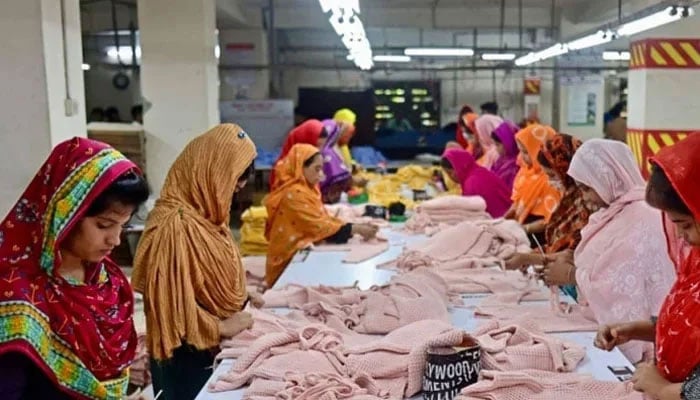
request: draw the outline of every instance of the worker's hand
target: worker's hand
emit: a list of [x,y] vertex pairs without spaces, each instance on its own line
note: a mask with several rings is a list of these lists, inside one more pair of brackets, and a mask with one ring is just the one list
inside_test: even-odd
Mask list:
[[546,262],[542,269],[541,276],[545,284],[549,286],[558,285],[563,285],[576,284],[575,275],[575,268],[573,264],[557,262]]
[[[661,397],[663,392],[668,388],[670,388],[670,382],[663,377],[656,366],[652,363],[642,363],[638,365],[637,364],[635,372],[631,379],[633,383],[633,389],[639,392],[643,392],[649,397],[657,399]],[[678,398],[678,394],[676,391],[676,395],[672,397],[662,397],[665,398]]]
[[604,325],[599,328],[594,342],[594,346],[603,350],[610,351],[616,347],[632,340],[632,336],[635,332],[636,327],[634,323],[620,323],[618,324]]
[[550,254],[545,255],[546,263],[564,263],[574,265],[574,258],[573,254],[574,254],[572,250],[561,251],[556,253]]
[[220,336],[224,338],[228,338],[233,337],[243,331],[252,327],[253,323],[253,319],[251,314],[245,311],[241,311],[236,313],[231,317],[227,319],[223,320],[219,322],[219,328]]
[[367,186],[368,180],[365,179],[360,177],[354,176],[352,178],[352,182],[353,186],[363,188]]
[[365,240],[370,240],[375,238],[378,231],[378,227],[374,225],[370,224],[353,224],[353,234],[358,234]]
[[262,296],[257,292],[248,292],[248,295],[250,300],[250,304],[255,308],[259,309],[263,307],[265,303],[265,302]]
[[527,269],[527,266],[534,264],[541,264],[541,257],[532,254],[522,253],[515,253],[509,258],[505,259],[505,265],[506,269],[510,270],[521,269],[519,270]]

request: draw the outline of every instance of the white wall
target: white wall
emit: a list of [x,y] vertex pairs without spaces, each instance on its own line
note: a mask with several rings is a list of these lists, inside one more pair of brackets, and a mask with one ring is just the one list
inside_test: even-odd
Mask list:
[[[266,31],[260,29],[232,29],[219,31],[219,43],[221,51],[220,65],[233,66],[258,66],[268,64],[269,57]],[[232,100],[238,98],[242,98],[259,100],[269,98],[270,70],[234,70],[220,69],[219,79],[220,83],[220,100]],[[228,48],[228,44],[249,44],[254,47],[250,50],[233,49]]]
[[0,182],[0,214],[4,215],[17,199],[55,144],[69,137],[86,135],[84,108],[84,91],[81,66],[82,58],[78,0],[66,0],[67,42],[69,88],[72,98],[78,103],[78,114],[67,117],[64,112],[66,84],[64,72],[61,21],[59,2],[51,0],[5,0],[0,3],[0,54],[8,55],[0,60],[0,94],[0,147],[3,151],[0,166],[3,176]]

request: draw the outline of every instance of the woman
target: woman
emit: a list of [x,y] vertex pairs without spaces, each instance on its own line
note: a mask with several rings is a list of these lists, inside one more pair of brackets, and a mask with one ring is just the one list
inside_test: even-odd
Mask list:
[[345,108],[338,110],[334,115],[333,119],[338,125],[341,131],[338,141],[338,146],[344,162],[347,168],[352,169],[355,162],[350,151],[349,144],[355,133],[356,115],[352,110]]
[[518,131],[518,127],[510,121],[504,121],[492,132],[491,136],[497,150],[499,157],[492,166],[491,170],[502,179],[508,188],[512,191],[513,183],[519,168],[517,164],[517,159],[519,152],[516,142],[515,136]]
[[328,133],[325,129],[321,121],[314,119],[310,119],[305,121],[291,131],[288,135],[282,148],[281,152],[276,161],[270,173],[269,185],[271,192],[277,186],[276,177],[278,173],[277,168],[281,160],[284,159],[294,145],[300,143],[307,143],[320,149],[324,146]]
[[[538,161],[538,156],[544,143],[553,138],[556,133],[551,127],[540,125],[531,125],[516,134],[516,143],[520,151],[521,166],[515,178],[512,195],[513,205],[506,215],[506,218],[513,218],[522,224],[527,234],[535,237],[540,243],[545,241],[544,234],[545,227],[554,211],[558,206],[561,194],[557,189],[551,186],[547,175],[541,167]],[[536,243],[532,243],[534,248],[538,247]]]
[[477,159],[481,157],[482,153],[481,149],[478,143],[478,139],[476,135],[476,129],[475,122],[478,116],[469,105],[464,105],[460,111],[457,121],[456,141],[459,145],[459,147],[468,150]]
[[[573,179],[567,175],[572,158],[582,143],[578,139],[566,134],[556,134],[552,139],[548,141],[538,155],[537,160],[549,179],[551,186],[559,189],[562,194],[562,198],[545,227],[545,234],[544,253],[550,255],[564,251],[573,251],[581,240],[581,231],[588,222],[590,213],[583,199],[583,195]],[[544,255],[538,251],[530,253],[517,253],[506,261],[506,266],[511,269],[524,267],[530,265],[544,265],[547,261]],[[564,288],[565,292],[576,299],[575,287],[570,285]]]
[[498,151],[492,138],[492,134],[496,129],[496,128],[503,123],[503,119],[495,115],[485,114],[476,119],[475,124],[476,132],[483,154],[477,160],[478,163],[485,168],[490,169],[499,157]]
[[340,126],[333,120],[328,119],[323,121],[325,131],[329,133],[324,145],[321,149],[321,153],[323,157],[323,168],[324,178],[320,181],[320,186],[323,202],[327,204],[338,203],[342,193],[348,191],[352,185],[352,175],[350,171],[343,161],[336,147],[336,143],[341,135],[342,126]]
[[0,227],[0,327],[0,398],[9,400],[22,399],[120,399],[126,394],[129,366],[135,354],[137,338],[133,323],[134,297],[127,278],[109,256],[110,251],[120,244],[122,229],[138,206],[148,199],[149,189],[137,166],[112,148],[102,143],[82,138],[75,138],[57,145]]
[[492,217],[497,218],[502,217],[507,211],[511,205],[510,198],[510,191],[502,181],[492,172],[478,165],[471,154],[465,150],[453,149],[447,149],[443,155],[441,166],[452,180],[461,184],[462,196],[481,196],[485,201],[487,206],[486,210]]
[[[601,325],[622,320],[628,322],[649,318],[657,314],[663,300],[675,278],[674,269],[665,251],[661,214],[644,203],[644,181],[629,147],[622,143],[603,139],[592,139],[579,148],[570,164],[569,175],[578,183],[589,209],[599,209],[591,215],[588,223],[581,232],[581,240],[573,256],[574,264],[554,261],[546,263],[544,271],[545,282],[552,284],[577,284],[580,302]],[[646,357],[647,346],[639,342],[624,344],[621,349],[631,362],[636,363]]]
[[[162,390],[164,399],[169,400],[195,397],[211,375],[211,367],[221,339],[234,336],[252,324],[250,314],[241,311],[249,297],[246,289],[245,272],[229,226],[229,215],[233,195],[245,185],[256,156],[255,145],[241,128],[232,124],[221,124],[191,141],[171,166],[159,198],[149,216],[135,257],[132,281],[135,290],[143,294],[147,327],[147,342],[151,358],[151,369],[155,394]],[[251,298],[255,306],[257,298]]]
[[279,179],[281,184],[264,200],[268,215],[265,235],[269,242],[269,247],[267,256],[265,281],[268,287],[272,287],[291,260],[297,251],[324,240],[335,243],[345,243],[356,233],[367,239],[373,238],[378,230],[375,226],[367,224],[347,224],[328,214],[321,200],[321,196],[318,186],[322,178],[323,160],[320,152],[315,147],[304,144],[295,145],[281,164]]
[[[649,319],[602,326],[594,342],[597,347],[608,350],[632,340],[656,341],[656,365],[648,363],[638,365],[632,379],[635,389],[654,399],[669,400],[695,400],[700,398],[700,306],[697,300],[697,286],[700,281],[700,192],[697,185],[697,180],[700,173],[700,133],[692,133],[685,140],[673,146],[664,148],[652,159],[652,173],[646,189],[646,199],[649,204],[665,213],[666,220],[673,229],[667,229],[668,251],[678,270],[678,278],[664,302],[656,321]],[[670,234],[674,230],[677,236]]]

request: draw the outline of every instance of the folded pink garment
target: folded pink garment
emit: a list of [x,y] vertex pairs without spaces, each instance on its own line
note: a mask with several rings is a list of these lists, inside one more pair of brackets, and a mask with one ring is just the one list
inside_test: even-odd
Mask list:
[[263,285],[265,272],[266,256],[250,256],[242,258],[243,266],[246,272],[246,283],[249,291],[262,291],[260,290],[266,286]]
[[571,373],[556,373],[534,370],[527,370],[503,372],[483,370],[481,376],[480,381],[465,388],[457,398],[459,400],[596,400],[643,400],[643,395],[633,391],[631,383],[597,381],[587,375]]
[[537,304],[513,304],[509,302],[492,301],[494,300],[487,298],[475,309],[475,315],[481,317],[489,318],[516,323],[528,321],[542,331],[548,333],[585,331],[586,332],[597,331],[598,325],[596,322],[586,318],[578,305],[573,305],[569,308],[569,312],[564,314],[553,310],[549,304],[545,305]]
[[556,372],[572,372],[584,358],[586,353],[585,349],[579,345],[563,341],[557,338],[546,335],[532,326],[527,327],[523,325],[507,324],[497,321],[489,321],[478,329],[474,334],[480,344],[482,352],[481,357],[482,368],[489,370],[509,371],[527,369],[533,369]]
[[301,374],[296,373],[285,376],[286,388],[276,394],[276,399],[283,400],[340,400],[344,399],[363,400],[377,400],[389,398],[389,392],[379,388],[377,382],[365,374],[360,374],[351,378],[337,374],[328,373],[308,374]]
[[345,326],[360,333],[384,334],[416,321],[428,319],[437,319],[449,322],[447,288],[445,281],[435,273],[425,269],[418,269],[408,273],[394,276],[387,285],[374,287],[369,290],[360,290],[355,287],[335,288],[322,286],[316,287],[307,287],[292,285],[279,289],[271,289],[264,294],[265,307],[286,307],[302,310],[309,320],[322,322],[332,327]]
[[414,233],[426,233],[426,231],[441,224],[452,225],[465,221],[488,220],[492,219],[490,215],[486,212],[486,205],[483,199],[477,196],[468,197],[462,196],[445,196],[429,200],[419,205],[416,209],[413,216],[405,223],[404,230]]
[[386,220],[364,216],[365,209],[365,205],[358,205],[356,206],[344,204],[335,204],[331,205],[324,205],[329,214],[338,218],[347,223],[360,224],[360,223],[371,224],[380,227],[387,227],[391,224]]
[[538,300],[548,300],[549,298],[546,292],[540,287],[536,281],[524,275],[518,271],[514,271],[502,270],[497,268],[463,269],[465,268],[449,269],[444,268],[444,263],[436,268],[439,275],[449,282],[450,291],[462,294],[468,294],[491,293],[495,294],[514,293],[523,293],[523,300],[533,301]]
[[375,257],[389,249],[389,242],[384,238],[380,237],[367,241],[366,241],[356,235],[345,244],[321,244],[314,246],[314,251],[339,252],[348,252],[343,259],[343,263],[360,263]]

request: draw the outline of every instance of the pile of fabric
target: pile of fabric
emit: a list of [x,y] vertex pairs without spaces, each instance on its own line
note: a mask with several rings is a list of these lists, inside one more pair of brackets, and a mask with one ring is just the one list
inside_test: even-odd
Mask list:
[[266,286],[264,285],[264,281],[266,260],[266,256],[247,256],[242,258],[242,263],[246,273],[246,283],[248,292],[262,292]]
[[566,399],[589,400],[643,400],[643,395],[633,390],[631,382],[603,382],[595,380],[589,375],[570,373],[565,374],[535,370],[503,371],[486,370],[481,373],[480,381],[463,389],[457,400],[557,400]]
[[338,218],[347,223],[359,224],[360,223],[369,223],[380,227],[386,227],[390,226],[389,222],[383,219],[373,218],[368,216],[364,216],[365,212],[365,205],[331,204],[333,205],[324,205],[329,214]]
[[280,289],[271,289],[264,294],[265,307],[284,307],[301,310],[310,321],[321,322],[332,328],[346,327],[358,333],[377,334],[386,334],[416,321],[434,319],[445,322],[449,321],[447,291],[447,285],[441,277],[427,269],[417,269],[409,273],[394,276],[388,284],[365,290],[354,288],[308,287],[293,285]]
[[470,197],[450,195],[444,196],[426,201],[416,207],[414,215],[405,223],[405,230],[414,233],[422,233],[431,234],[444,227],[457,224],[466,221],[492,220],[491,216],[486,211],[486,202],[480,197]]
[[378,204],[386,207],[395,202],[401,202],[405,204],[408,209],[413,209],[417,203],[413,199],[402,196],[401,191],[402,185],[406,185],[409,190],[425,190],[427,186],[431,185],[433,181],[433,175],[438,168],[434,167],[427,167],[415,165],[409,165],[399,168],[395,174],[378,175],[374,174],[365,176],[373,179],[368,179],[367,190],[371,204]]
[[266,254],[268,247],[268,242],[264,235],[265,226],[268,216],[266,208],[262,206],[254,206],[249,208],[241,215],[242,224],[241,231],[240,250],[243,255],[261,255]]
[[[349,331],[340,332],[321,324],[307,324],[299,329],[298,322],[290,321],[290,325],[277,325],[268,333],[261,336],[242,350],[232,369],[208,386],[210,391],[218,392],[233,390],[248,384],[244,397],[268,398],[272,399],[280,393],[295,387],[306,393],[312,392],[319,393],[329,386],[368,390],[367,394],[372,394],[381,398],[401,398],[410,397],[420,392],[428,349],[450,348],[461,344],[469,335],[443,321],[435,320],[416,321],[379,338],[371,335],[362,335]],[[300,381],[305,382],[300,388],[294,384]]]
[[503,264],[503,260],[518,252],[530,252],[528,239],[520,225],[510,220],[484,220],[475,222],[467,221],[442,229],[424,242],[408,245],[403,252],[397,259],[384,264],[382,266],[394,266],[401,270],[410,270],[420,267],[436,267],[447,270],[458,268],[472,268],[497,265]]

